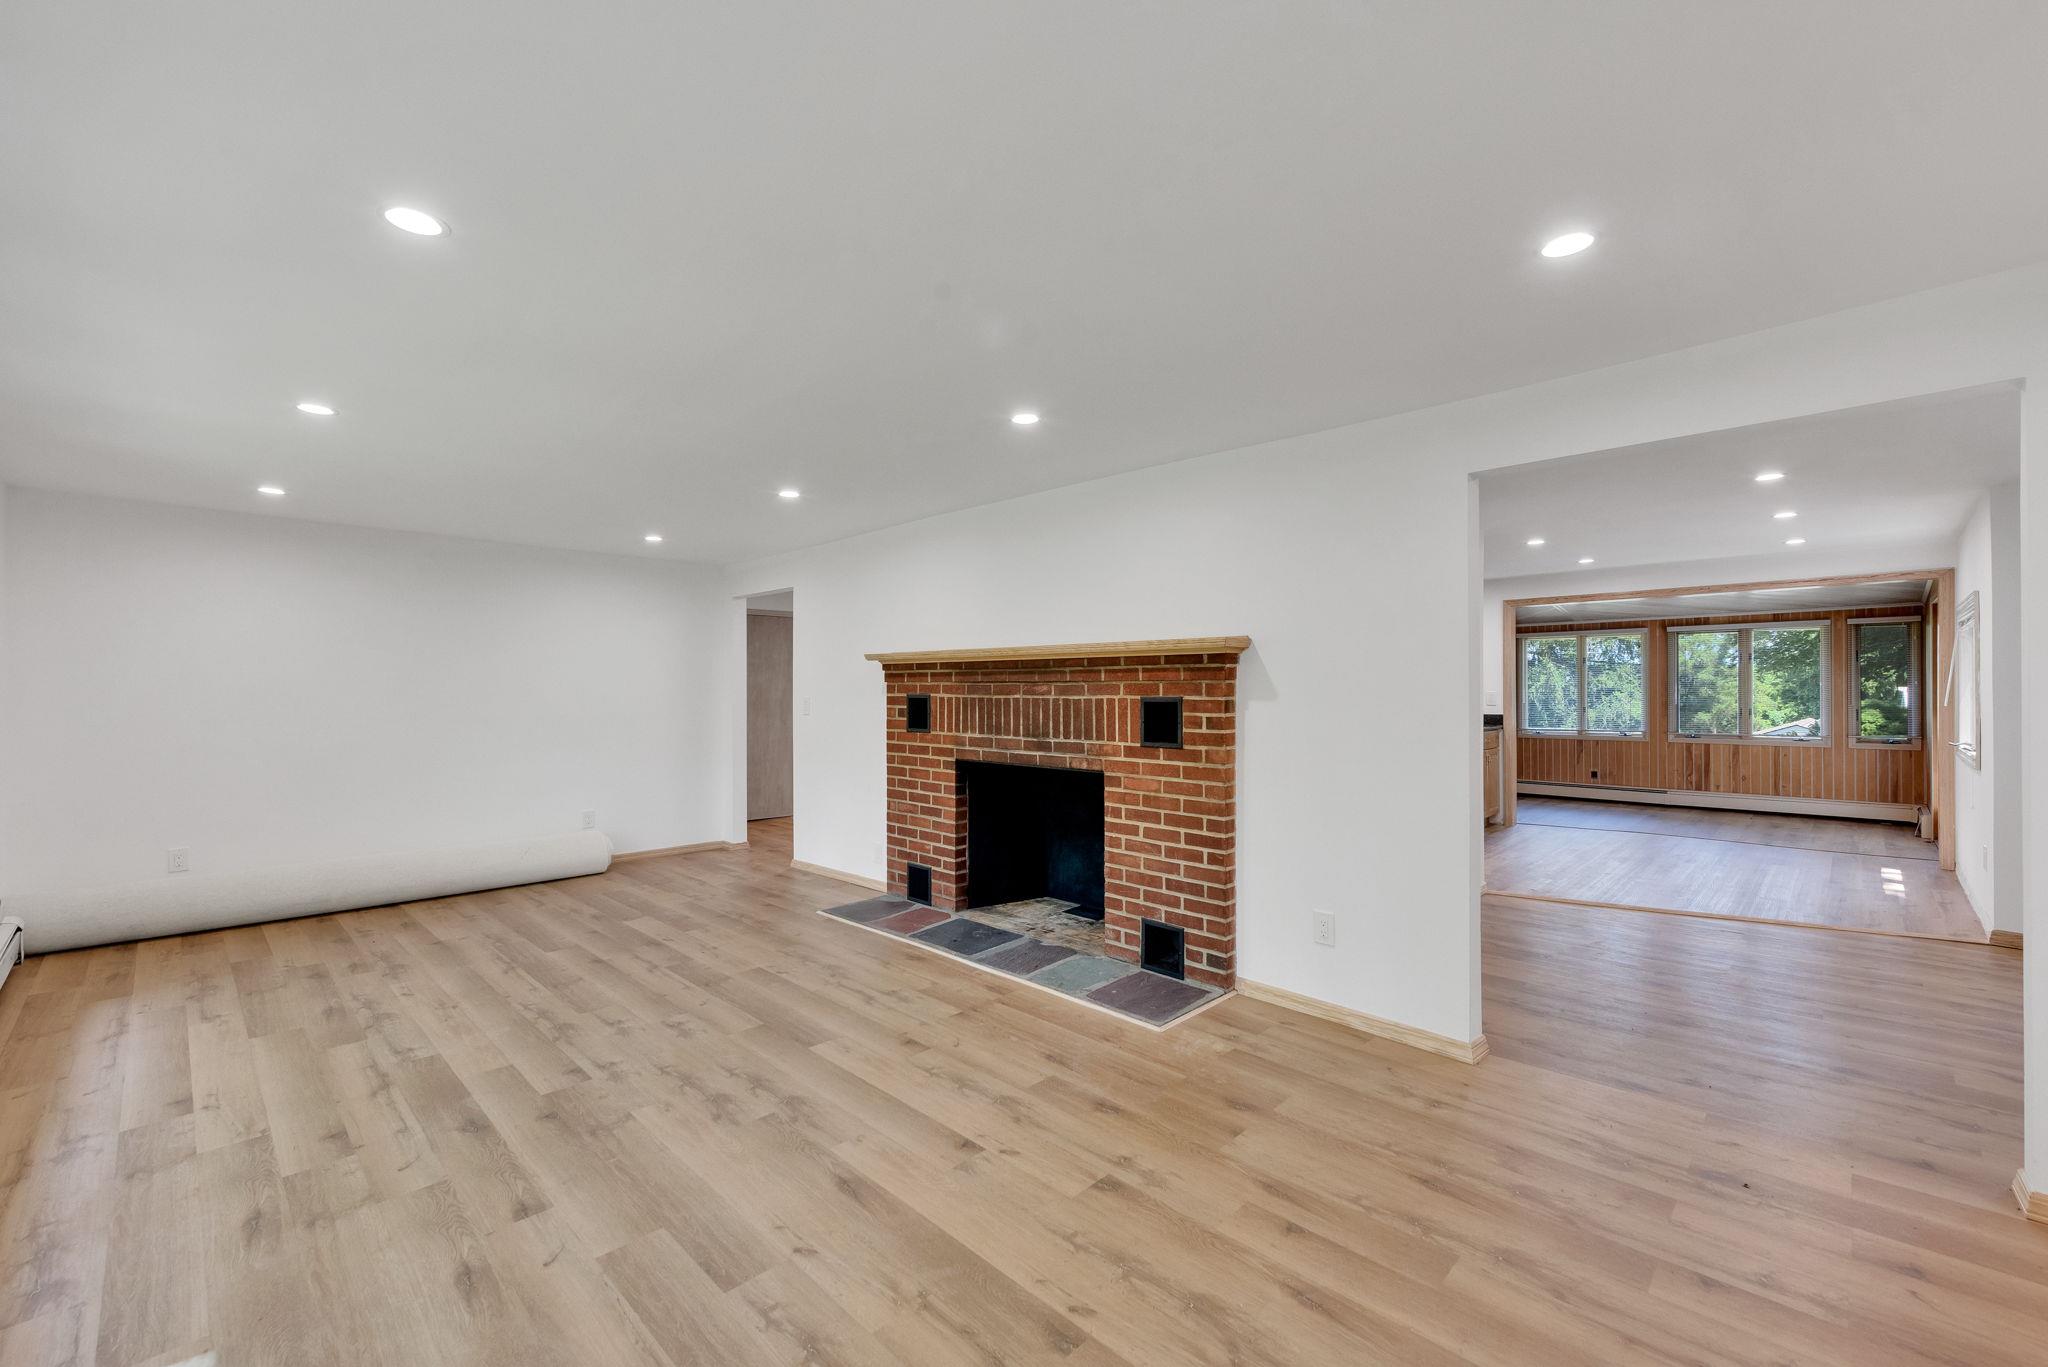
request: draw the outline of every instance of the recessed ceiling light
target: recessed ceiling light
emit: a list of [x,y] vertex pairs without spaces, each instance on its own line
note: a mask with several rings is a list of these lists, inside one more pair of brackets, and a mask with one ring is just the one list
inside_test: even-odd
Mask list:
[[1540,537],[1527,539],[1526,545],[1530,547],[1540,547],[1546,544],[1545,538]]
[[660,544],[664,539],[660,533],[650,533],[644,535],[643,540],[650,544]]
[[1774,513],[1774,520],[1791,520],[1798,516],[1797,512],[1792,510],[1785,510]]
[[778,497],[787,500],[797,500],[801,495],[800,490],[793,488],[783,488],[778,491]]
[[1594,557],[1582,557],[1576,562],[1582,565],[1587,565],[1595,563]]
[[1041,416],[1035,411],[1020,411],[1011,414],[1011,420],[1014,425],[1021,426],[1032,426],[1038,424]]
[[303,401],[296,404],[297,411],[308,415],[324,417],[330,417],[335,415],[335,409],[328,405],[313,401]]
[[1575,231],[1560,235],[1546,242],[1541,249],[1541,254],[1547,258],[1559,258],[1576,254],[1590,247],[1596,240],[1594,234],[1583,231]]
[[383,216],[391,225],[407,232],[424,236],[441,236],[448,232],[448,226],[436,217],[421,210],[402,206],[395,206],[385,210]]
[[256,492],[262,495],[270,497],[283,497],[286,491],[280,487],[272,485],[257,486]]
[[1772,483],[1782,480],[1785,476],[1782,471],[1766,471],[1755,475],[1755,482],[1762,483]]
[[1785,543],[1788,546],[1798,546],[1806,544],[1806,539],[1802,537],[1789,538]]

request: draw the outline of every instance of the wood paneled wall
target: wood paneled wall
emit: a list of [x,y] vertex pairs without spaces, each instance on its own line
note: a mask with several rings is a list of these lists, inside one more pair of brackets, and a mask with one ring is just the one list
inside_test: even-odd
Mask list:
[[[1642,739],[1519,736],[1516,743],[1517,781],[1572,783],[1718,793],[1922,805],[1930,802],[1927,737],[1933,730],[1927,710],[1931,677],[1922,679],[1921,742],[1912,746],[1859,746],[1851,743],[1855,706],[1850,622],[1860,619],[1894,617],[1922,610],[1916,605],[1827,613],[1796,613],[1633,622],[1523,625],[1521,634],[1601,630],[1645,630],[1649,698],[1648,735]],[[1697,626],[1736,626],[1826,619],[1830,625],[1832,733],[1827,743],[1799,744],[1734,741],[1692,741],[1669,737],[1670,659],[1669,628]],[[1519,644],[1510,658],[1510,667],[1519,670]],[[1927,632],[1923,623],[1923,658]]]

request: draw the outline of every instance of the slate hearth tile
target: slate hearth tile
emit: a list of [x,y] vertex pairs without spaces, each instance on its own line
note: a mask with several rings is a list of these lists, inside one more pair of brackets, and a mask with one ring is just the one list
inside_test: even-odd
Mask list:
[[919,931],[943,921],[950,919],[947,913],[931,908],[913,904],[909,909],[871,923],[876,927],[908,937]]
[[1138,971],[1088,993],[1089,1000],[1118,1010],[1153,1024],[1163,1024],[1213,995],[1204,988],[1155,973]]
[[868,924],[911,909],[919,905],[905,898],[890,896],[879,896],[860,901],[826,909],[826,914],[862,924]]
[[1013,944],[1022,938],[1015,933],[969,919],[956,917],[945,923],[917,932],[914,937],[965,957],[972,957],[992,949]]
[[1074,996],[1083,996],[1121,977],[1139,972],[1134,966],[1104,956],[1077,954],[1032,974],[1032,981]]
[[1047,966],[1073,956],[1076,951],[1065,946],[1050,944],[1027,937],[1020,943],[997,950],[979,961],[984,964],[1020,976],[1028,976]]

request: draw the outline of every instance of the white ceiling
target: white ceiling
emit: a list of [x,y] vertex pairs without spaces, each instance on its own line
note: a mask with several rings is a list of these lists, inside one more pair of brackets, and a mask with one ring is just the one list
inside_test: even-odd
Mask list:
[[[1706,434],[1487,473],[1479,479],[1486,577],[1492,579],[1575,571],[1579,557],[1593,556],[1598,568],[1749,556],[1780,556],[1785,579],[1801,574],[1801,557],[1853,547],[1886,548],[1953,537],[1985,489],[2018,476],[2019,390],[1998,385]],[[1775,470],[1785,479],[1758,485],[1755,474]],[[1795,511],[1792,521],[1776,520],[1778,511]],[[1802,548],[1784,545],[1792,537],[1806,538]],[[1525,545],[1533,536],[1545,539],[1542,548]]]
[[[2048,177],[2030,174],[2048,132],[2048,6],[1987,0],[1873,7],[1864,0],[1651,5],[1635,0],[1548,0],[1547,4],[930,2],[559,5],[532,0],[124,5],[10,0],[0,26],[0,477],[24,483],[331,520],[710,561],[750,556],[1103,474],[1532,382],[2020,265],[2048,255]],[[406,238],[377,218],[392,203],[423,206],[453,223],[447,240]],[[1541,240],[1584,225],[1602,241],[1580,258],[1540,260]],[[341,409],[325,423],[292,412],[301,397]],[[1006,421],[1023,404],[1046,413],[1030,432]],[[290,497],[257,504],[262,480]]]
[[1528,624],[1635,621],[1844,610],[1917,605],[1925,602],[1932,585],[1928,579],[1845,584],[1813,584],[1776,586],[1768,588],[1671,596],[1634,597],[1564,603],[1522,605],[1516,608],[1517,623]]

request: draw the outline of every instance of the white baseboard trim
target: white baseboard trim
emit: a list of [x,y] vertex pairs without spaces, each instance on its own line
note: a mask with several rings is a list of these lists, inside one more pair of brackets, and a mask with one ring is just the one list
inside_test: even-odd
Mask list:
[[722,840],[713,840],[672,847],[662,847],[613,854],[613,863],[633,861],[713,850],[724,850],[741,847],[733,842]]
[[25,937],[21,922],[13,918],[0,919],[0,985],[4,983],[14,967],[22,961]]
[[874,891],[887,891],[886,882],[792,858],[791,867],[797,870],[826,877]]
[[1476,1063],[1487,1055],[1488,1045],[1484,1034],[1469,1042],[1370,1015],[1281,988],[1239,978],[1235,989],[1241,995],[1333,1022],[1376,1036],[1466,1063]]
[[1517,784],[1518,796],[1538,796],[1657,805],[1754,811],[1763,813],[1817,816],[1908,823],[1917,822],[1920,809],[1917,805],[1625,787],[1610,785],[1524,781]]

